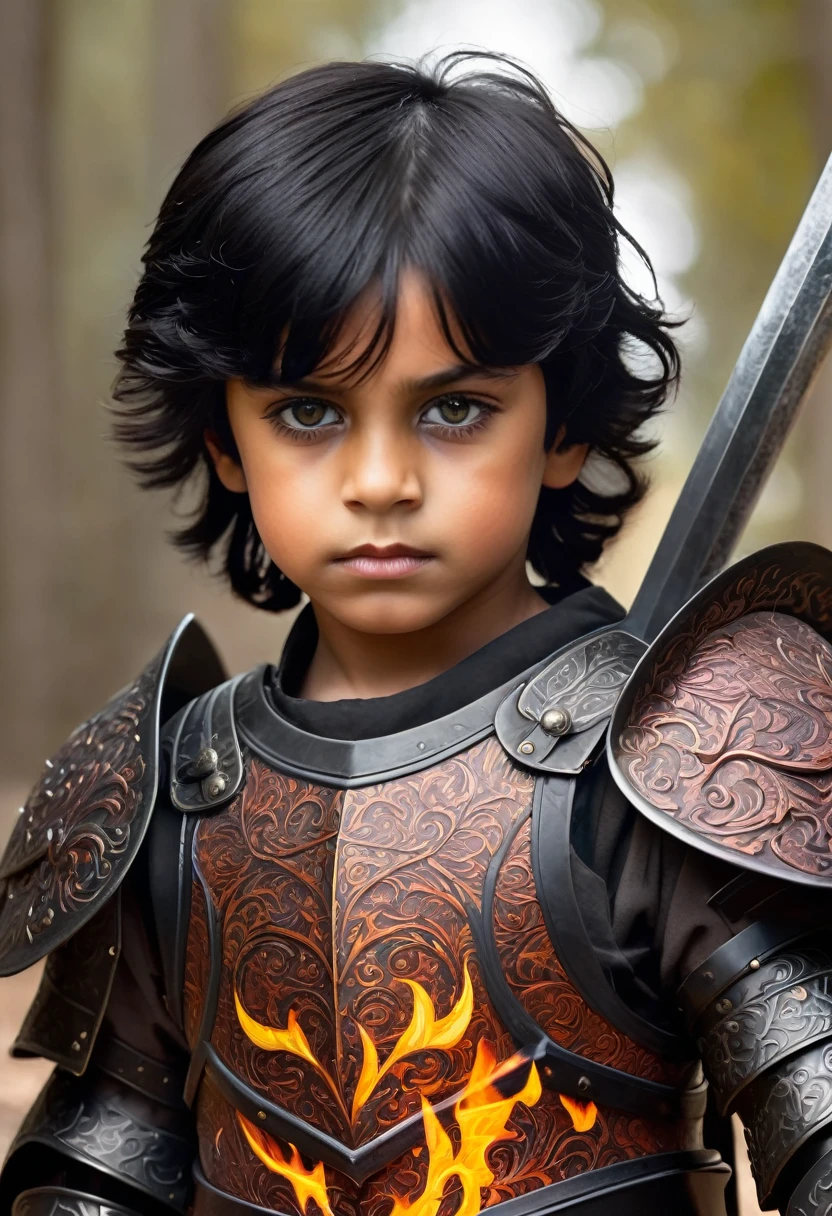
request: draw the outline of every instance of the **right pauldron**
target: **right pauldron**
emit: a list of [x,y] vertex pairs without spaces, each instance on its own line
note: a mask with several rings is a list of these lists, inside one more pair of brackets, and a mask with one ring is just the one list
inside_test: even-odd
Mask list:
[[[750,1160],[762,1206],[770,1205],[786,1176],[793,1184],[813,1171],[817,1178],[818,1155],[809,1142],[819,1145],[818,1134],[832,1125],[832,946],[829,927],[814,932],[756,922],[718,949],[687,978],[679,996],[702,1056],[704,1067],[721,1114],[738,1113],[745,1127]],[[832,1187],[832,1172],[826,1182]]]

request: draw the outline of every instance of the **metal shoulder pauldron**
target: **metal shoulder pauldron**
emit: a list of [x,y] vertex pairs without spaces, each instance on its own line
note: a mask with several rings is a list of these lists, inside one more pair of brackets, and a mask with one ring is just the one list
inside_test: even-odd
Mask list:
[[0,975],[12,975],[54,951],[87,924],[117,890],[140,848],[152,813],[158,784],[160,722],[179,704],[224,675],[215,651],[200,627],[190,615],[182,621],[162,649],[130,685],[115,695],[101,711],[80,726],[46,764],[41,776],[21,810],[0,864]]
[[616,781],[635,806],[663,829],[697,847],[741,867],[802,884],[826,886],[832,882],[832,650],[832,554],[812,544],[787,544],[770,547],[740,562],[713,580],[673,619],[641,659],[616,707],[609,738],[609,761]]

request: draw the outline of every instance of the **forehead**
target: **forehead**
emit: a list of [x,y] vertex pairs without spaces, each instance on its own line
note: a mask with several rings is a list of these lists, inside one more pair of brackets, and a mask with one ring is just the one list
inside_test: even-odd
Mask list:
[[[452,313],[448,311],[448,320],[456,350],[448,342],[436,307],[433,290],[427,278],[417,269],[405,269],[400,276],[397,289],[394,321],[388,347],[383,357],[376,362],[371,359],[365,380],[415,379],[460,363],[461,357],[472,362]],[[354,366],[371,343],[382,314],[380,290],[371,290],[360,297],[347,313],[336,339],[323,362],[315,371],[315,379],[320,381],[354,379]]]

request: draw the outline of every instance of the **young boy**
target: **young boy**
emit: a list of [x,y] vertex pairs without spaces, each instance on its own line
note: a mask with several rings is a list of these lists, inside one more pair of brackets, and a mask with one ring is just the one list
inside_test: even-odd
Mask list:
[[[600,743],[615,700],[643,647],[615,626],[624,611],[583,577],[643,490],[632,461],[648,449],[643,429],[674,387],[679,361],[663,315],[623,283],[608,170],[530,76],[495,59],[479,74],[454,55],[433,71],[371,63],[332,64],[293,76],[230,117],[196,147],[169,192],[150,240],[121,352],[119,433],[149,487],[201,482],[201,501],[177,543],[204,560],[219,552],[232,591],[267,611],[286,611],[308,596],[280,659],[228,682],[206,637],[187,619],[145,671],[53,756],[23,812],[1,863],[0,968],[7,975],[47,955],[46,978],[14,1048],[59,1065],[14,1142],[0,1184],[0,1200],[14,1215],[140,1213],[468,1216],[495,1205],[508,1216],[723,1212],[727,1168],[701,1134],[707,1096],[698,1060],[720,1076],[695,993],[680,1003],[675,990],[690,972],[699,986],[753,921],[744,903],[714,898],[746,873],[656,827],[613,787]],[[743,1114],[762,1147],[755,1160],[762,1193],[783,1210],[801,1179],[824,1183],[824,1116],[794,1135],[784,1156],[765,1138],[789,1113],[751,1069],[755,1100]],[[818,995],[811,1038],[826,1051],[832,1031]],[[753,950],[791,940],[781,927]],[[720,1114],[738,1105],[721,1087]],[[814,1082],[832,1093],[832,1069]]]

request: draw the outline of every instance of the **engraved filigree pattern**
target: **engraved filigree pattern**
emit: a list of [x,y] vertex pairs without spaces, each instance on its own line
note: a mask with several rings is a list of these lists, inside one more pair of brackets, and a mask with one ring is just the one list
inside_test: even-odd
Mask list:
[[19,815],[0,867],[0,956],[11,970],[14,959],[21,955],[20,966],[26,965],[24,955],[46,952],[39,945],[39,936],[58,939],[63,922],[102,897],[106,888],[114,882],[132,846],[132,827],[144,803],[146,767],[141,739],[155,687],[158,664],[151,664],[128,690],[112,700],[100,713],[78,728],[48,764]]
[[531,822],[520,829],[499,872],[494,901],[493,922],[495,942],[506,979],[521,1003],[551,1038],[573,1052],[631,1074],[664,1083],[678,1083],[681,1070],[674,1070],[670,1062],[639,1046],[589,1008],[563,969],[552,948],[534,886],[530,848]]
[[779,1060],[820,1039],[832,1037],[832,988],[830,984],[832,957],[821,945],[811,947],[806,945],[798,952],[783,954],[764,963],[758,971],[752,971],[739,983],[721,994],[720,1001],[729,1000],[731,1009],[697,1040],[703,1060],[722,1109],[726,1109],[742,1087]]
[[[347,1146],[365,1145],[410,1115],[419,1119],[421,1101],[452,1102],[470,1079],[478,1046],[487,1041],[500,1063],[513,1055],[516,1047],[488,1001],[471,935],[469,909],[481,906],[485,873],[507,836],[530,805],[535,779],[514,766],[494,737],[426,770],[373,786],[344,791],[323,788],[277,772],[253,756],[243,792],[224,809],[202,820],[195,835],[195,858],[221,919],[223,970],[212,1043],[222,1061],[251,1089]],[[493,1202],[586,1169],[679,1145],[680,1129],[600,1109],[591,1129],[579,1132],[557,1094],[546,1091],[532,1109],[518,1103],[507,1124],[508,1134],[488,1150],[496,1178]],[[293,1185],[256,1156],[232,1109],[206,1079],[197,1102],[203,1172],[212,1184],[252,1203],[286,1212],[300,1212]],[[391,1196],[415,1196],[424,1184],[429,1161],[422,1139],[360,1185],[326,1165],[327,1196],[336,1215],[389,1216]],[[202,972],[190,961],[186,1010],[198,1006]],[[437,1215],[451,1216],[458,1197],[451,1185]],[[205,953],[204,938],[190,934],[189,954]],[[409,1035],[428,1047],[400,1050]],[[289,1162],[291,1144],[276,1140],[277,1150]],[[455,1135],[450,1106],[440,1117]],[[414,1034],[417,1001],[421,1002],[421,1030]],[[616,1050],[621,1059],[632,1058],[620,1038]],[[368,1052],[374,1053],[378,1062],[367,1072]],[[397,1049],[400,1053],[391,1069],[383,1067]],[[205,914],[197,899],[192,915]]]
[[832,1043],[824,1042],[772,1069],[742,1092],[738,1107],[744,1125],[751,1166],[762,1203],[766,1200],[782,1167],[805,1140],[832,1121]]
[[546,708],[555,705],[569,712],[573,730],[583,730],[610,714],[625,683],[644,651],[644,643],[619,631],[613,631],[581,643],[557,659],[525,686],[518,700],[518,709],[526,717],[538,722]]
[[[674,641],[641,690],[617,747],[617,760],[635,789],[658,809],[717,845],[766,861],[769,866],[819,876],[832,872],[832,647],[804,621],[778,612],[754,612],[722,624],[715,605],[709,614],[716,626],[703,637],[697,622]],[[721,606],[724,616],[737,608],[732,602]]]
[[184,963],[183,1005],[185,1036],[192,1051],[196,1047],[210,973],[210,955],[206,905],[204,891],[198,879],[194,878],[192,882],[191,907]]
[[[589,1131],[577,1132],[555,1093],[545,1091],[534,1107],[516,1106],[508,1123],[508,1134],[490,1149],[487,1162],[496,1177],[481,1199],[484,1208],[582,1173],[653,1153],[673,1151],[681,1147],[677,1128],[650,1124],[639,1118],[600,1108],[594,1125]],[[300,1216],[301,1211],[292,1187],[287,1180],[271,1172],[249,1152],[233,1110],[209,1085],[203,1087],[198,1126],[202,1170],[213,1185],[253,1204]],[[404,1201],[423,1192],[429,1160],[425,1145],[419,1144],[360,1184],[326,1166],[327,1196],[336,1216],[389,1216],[392,1200]],[[459,1200],[459,1189],[450,1184],[437,1216],[451,1216]]]
[[190,1177],[194,1151],[191,1141],[145,1123],[120,1106],[117,1101],[96,1094],[83,1083],[56,1072],[27,1117],[19,1133],[20,1141],[34,1137],[87,1161],[179,1210],[185,1211],[190,1194]]
[[11,1211],[12,1216],[135,1216],[128,1209],[105,1201],[98,1201],[90,1196],[72,1192],[64,1188],[46,1187],[39,1187],[21,1193],[14,1201]]
[[832,1216],[832,1153],[828,1153],[820,1159],[798,1184],[790,1199],[786,1216]]

